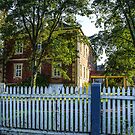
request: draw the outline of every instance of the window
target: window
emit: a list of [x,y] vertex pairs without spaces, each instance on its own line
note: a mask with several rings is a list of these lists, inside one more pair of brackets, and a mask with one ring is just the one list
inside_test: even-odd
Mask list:
[[85,51],[85,45],[83,45],[83,55],[85,58],[86,52],[85,53],[86,49]]
[[54,67],[53,68],[53,74],[52,72],[53,77],[61,77],[60,69],[59,68],[61,67],[61,63],[59,63]]
[[80,65],[80,77],[82,77],[82,65]]
[[86,58],[88,54],[88,52],[87,47],[86,49]]
[[83,75],[84,73],[83,78],[86,78],[86,73],[85,69],[87,68],[83,67]]
[[14,77],[16,78],[17,77],[22,78],[22,68],[23,64],[14,64]]
[[15,49],[15,54],[23,54],[23,44],[18,42],[16,42]]

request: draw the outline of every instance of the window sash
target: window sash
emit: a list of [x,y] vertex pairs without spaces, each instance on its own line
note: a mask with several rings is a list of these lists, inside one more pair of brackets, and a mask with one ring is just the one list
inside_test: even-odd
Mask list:
[[14,67],[14,77],[22,77],[22,64],[15,64]]

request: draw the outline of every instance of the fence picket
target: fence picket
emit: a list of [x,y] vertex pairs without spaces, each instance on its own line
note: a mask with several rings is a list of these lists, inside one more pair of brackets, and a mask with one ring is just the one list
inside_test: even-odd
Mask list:
[[54,97],[53,102],[53,130],[56,130],[56,99]]
[[65,123],[65,121],[64,123],[65,119],[64,116],[65,118],[64,109],[65,111],[64,103],[65,105],[64,98],[64,93],[65,95],[64,87],[62,87],[62,97],[63,95],[62,102],[62,109],[61,107],[62,115],[61,121],[62,125],[62,129],[61,127],[62,131],[64,131]]
[[[31,117],[31,98],[28,98],[28,128],[31,128],[32,127],[31,122],[32,118]],[[29,95],[33,94],[30,92],[32,92],[31,87],[28,87],[28,91]]]
[[[48,130],[47,129],[47,120],[48,122],[47,115],[47,98],[45,98],[44,101],[44,129]],[[44,90],[45,94],[47,94],[47,88],[46,86]]]
[[[9,109],[8,100],[8,95],[6,98],[6,125],[8,128],[9,124],[9,118],[8,107]],[[6,93],[8,93],[8,86],[6,89]]]
[[[132,117],[133,121],[132,119],[133,123],[133,135],[135,135],[135,100],[133,100],[133,110],[132,111],[133,115],[133,119]],[[132,91],[132,95],[135,99],[135,88],[133,88]]]
[[[127,113],[129,114],[127,114],[128,128],[128,135],[130,135],[131,125],[131,111],[130,100],[127,100]],[[130,96],[130,88],[128,86],[127,92],[127,96]]]
[[[17,128],[16,127],[16,99],[18,98],[14,97],[13,100],[13,127]],[[16,87],[13,87],[13,94],[16,94]]]
[[[122,127],[123,131],[122,129],[122,134],[126,134],[126,130],[125,132],[126,128],[126,111],[125,100],[123,100],[122,103]],[[123,88],[122,91],[122,96],[125,96],[125,88]]]
[[[121,128],[120,123],[121,119],[120,114],[120,100],[118,98],[117,103],[117,134],[120,134]],[[117,96],[120,96],[120,88],[118,86],[117,92]]]
[[[40,129],[43,129],[43,97],[41,97],[40,100]],[[40,94],[43,95],[43,87],[41,87],[40,90]]]
[[[116,134],[116,102],[114,98],[112,101],[112,134]],[[115,87],[112,88],[113,96],[115,96]]]
[[[66,97],[66,131],[69,131],[69,101]],[[69,93],[69,87],[66,87],[66,95],[70,94]]]
[[[35,98],[32,98],[32,128],[35,129]],[[35,94],[35,89],[33,88],[32,87],[33,95]]]
[[[13,102],[12,97],[10,97],[10,101],[9,105],[10,109],[10,113],[9,117],[10,123],[10,127],[12,127],[12,116],[13,112],[12,107],[12,100]],[[12,87],[9,87],[10,91],[9,93],[12,94]]]
[[[75,130],[77,133],[78,129],[78,98],[76,98],[75,101]],[[78,95],[78,88],[76,86],[75,90],[75,94]]]
[[[39,129],[39,102],[40,98],[36,98],[36,129]],[[39,87],[36,88],[36,93],[34,94],[39,95]]]
[[90,100],[91,92],[91,87],[89,85],[88,92],[88,132],[92,131],[91,130],[91,98]]
[[[103,101],[103,110],[102,113],[103,111],[102,122],[102,131],[104,135],[106,132],[106,99],[103,99],[102,103]],[[106,88],[104,86],[103,91],[103,95],[106,95]]]
[[[110,134],[111,132],[111,126],[110,128],[111,124],[111,102],[109,98],[107,103],[108,105],[107,113],[108,112],[107,116],[108,114],[107,119],[107,124],[108,122],[107,127],[107,131],[108,129],[107,133]],[[111,90],[109,86],[108,88],[108,93],[109,97],[111,93]]]
[[[49,98],[49,130],[53,129],[52,128],[52,112],[51,103],[51,101],[52,103],[51,98]],[[50,86],[49,91],[50,93],[52,90]]]
[[82,116],[82,111],[83,113],[82,105],[82,86],[80,89],[80,103],[79,110],[80,108],[79,115],[80,118],[79,125],[80,123],[79,127],[79,131],[82,132],[82,119],[83,121]]
[[[24,110],[23,107],[23,98],[21,98],[21,128],[23,128],[24,121],[22,120],[24,120],[23,113],[24,113],[23,110]],[[23,87],[21,87],[21,94],[23,94]]]
[[[20,98],[18,96],[17,98],[17,126],[19,129],[20,125],[20,113],[19,104],[20,100],[19,102]],[[17,94],[19,94],[19,87],[17,87]]]
[[[85,96],[84,98],[84,132],[88,131],[87,130],[87,101]],[[86,95],[86,88],[84,88],[84,95]]]
[[[24,105],[24,111],[25,109],[24,114],[24,127],[27,128],[27,122],[28,124],[27,119],[28,121],[27,116],[27,98],[25,98]],[[24,91],[25,89],[24,94],[27,95],[27,87],[25,87]]]
[[[61,126],[60,119],[60,98],[57,98],[57,131],[60,131],[60,124]],[[60,91],[57,87],[58,95],[60,95]]]
[[[73,131],[73,115],[74,117],[73,112],[73,98],[71,98],[70,101],[70,131]],[[71,87],[70,90],[70,94],[73,95],[73,87]]]
[[2,125],[5,126],[5,97],[2,98],[3,105],[2,109],[3,107],[3,110],[2,121]]

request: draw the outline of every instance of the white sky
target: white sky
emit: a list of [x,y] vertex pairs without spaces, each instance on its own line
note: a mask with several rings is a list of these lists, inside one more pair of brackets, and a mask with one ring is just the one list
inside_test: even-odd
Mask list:
[[[100,30],[102,29],[96,28],[94,23],[95,21],[94,16],[93,19],[89,19],[88,17],[82,16],[77,16],[77,22],[82,25],[82,30],[86,36],[91,36],[97,33],[98,33],[99,29]],[[93,20],[93,24],[92,22]]]
[[[101,29],[100,28],[96,28],[94,22],[95,22],[95,18],[93,16],[93,19],[88,19],[90,18],[83,16],[85,17],[79,16],[77,16],[77,22],[82,25],[82,30],[86,36],[91,36],[98,33]],[[105,52],[101,55],[102,59],[101,60],[97,60],[97,65],[103,64],[106,58],[107,58],[105,54]]]

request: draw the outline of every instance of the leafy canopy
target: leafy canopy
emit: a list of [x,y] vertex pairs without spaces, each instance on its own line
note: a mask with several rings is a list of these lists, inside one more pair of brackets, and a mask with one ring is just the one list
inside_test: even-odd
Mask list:
[[135,70],[134,72],[135,66],[134,58],[135,50],[135,1],[133,0],[94,0],[92,4],[92,8],[94,9],[95,13],[97,16],[97,21],[96,25],[99,27],[103,27],[104,30],[98,33],[100,34],[93,36],[92,41],[95,46],[96,49],[97,47],[97,52],[98,54],[102,53],[102,49],[105,48],[107,56],[109,56],[108,61],[106,64],[107,74],[114,75],[124,75],[128,76],[131,81],[130,77],[131,79],[135,74]]

